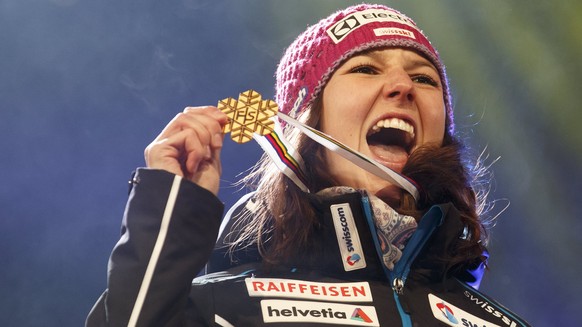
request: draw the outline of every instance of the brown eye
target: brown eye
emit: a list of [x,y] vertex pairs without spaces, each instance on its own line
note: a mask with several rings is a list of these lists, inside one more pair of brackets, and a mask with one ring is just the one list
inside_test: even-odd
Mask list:
[[427,75],[417,75],[411,77],[412,80],[417,83],[430,85],[436,87],[439,85],[437,81],[431,77]]
[[350,72],[351,73],[366,74],[373,75],[377,74],[377,70],[373,66],[367,65],[360,65],[351,69]]

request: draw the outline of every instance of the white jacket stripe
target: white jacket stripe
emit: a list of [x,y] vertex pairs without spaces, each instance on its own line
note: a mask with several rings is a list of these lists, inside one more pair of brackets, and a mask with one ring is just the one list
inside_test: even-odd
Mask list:
[[149,289],[155,268],[159,259],[160,254],[168,232],[168,227],[172,216],[182,177],[175,175],[164,211],[160,228],[156,241],[143,278],[141,286],[128,323],[128,326],[136,326],[137,321],[141,312],[146,295]]

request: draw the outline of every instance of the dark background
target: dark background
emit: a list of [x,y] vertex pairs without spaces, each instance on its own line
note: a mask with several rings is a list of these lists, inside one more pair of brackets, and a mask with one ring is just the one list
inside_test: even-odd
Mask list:
[[[0,326],[79,326],[106,285],[106,266],[110,251],[118,238],[120,222],[127,195],[127,180],[132,170],[143,165],[143,149],[175,114],[190,105],[215,105],[218,100],[251,88],[272,99],[274,88],[273,73],[285,47],[309,24],[354,1],[222,0],[128,0],[0,0],[0,211],[0,275]],[[485,149],[493,166],[495,177],[491,193],[496,213],[512,203],[498,218],[491,239],[491,270],[481,288],[537,326],[575,326],[580,320],[582,285],[578,280],[581,272],[581,184],[582,142],[580,122],[582,36],[581,3],[577,1],[432,0],[396,1],[384,2],[408,14],[425,30],[444,58],[453,87],[458,132],[468,137],[477,154]],[[261,154],[256,144],[240,146],[228,141],[223,155],[225,172],[221,197],[229,206],[240,194],[232,184]]]

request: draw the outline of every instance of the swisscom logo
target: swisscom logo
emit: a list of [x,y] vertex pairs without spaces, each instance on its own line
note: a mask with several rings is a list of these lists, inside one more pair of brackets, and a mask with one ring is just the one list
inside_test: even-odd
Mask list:
[[450,326],[477,327],[502,327],[498,325],[475,316],[432,294],[428,294],[428,298],[433,315],[438,320]]
[[356,263],[360,261],[361,258],[359,254],[356,253],[356,254],[351,255],[347,257],[346,262],[351,266],[355,265]]
[[319,302],[303,301],[275,300],[261,300],[261,307],[264,323],[281,322],[304,322],[319,323],[336,324],[358,326],[380,326],[374,306],[359,306],[346,304]]
[[365,258],[361,255],[363,252],[359,236],[350,207],[348,203],[342,203],[344,204],[331,205],[330,207],[339,247],[345,271],[350,271],[365,268],[366,266]]
[[443,316],[447,318],[450,322],[454,324],[458,324],[458,321],[454,315],[453,311],[443,302],[436,304],[437,308],[442,312]]

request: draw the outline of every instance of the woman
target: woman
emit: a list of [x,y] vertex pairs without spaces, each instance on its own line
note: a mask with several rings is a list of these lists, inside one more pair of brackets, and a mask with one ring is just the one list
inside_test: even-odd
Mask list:
[[[185,108],[144,151],[148,168],[138,170],[132,180],[133,187],[123,221],[123,235],[110,259],[108,288],[88,316],[87,326],[198,326],[319,325],[324,324],[384,326],[526,326],[523,320],[476,290],[486,259],[484,228],[479,216],[482,206],[472,186],[474,174],[464,162],[461,142],[454,137],[453,111],[444,65],[426,37],[407,16],[382,5],[360,5],[335,13],[307,29],[288,48],[277,70],[277,102],[281,111],[338,140],[346,146],[413,181],[421,194],[416,198],[394,181],[387,181],[328,150],[288,125],[285,134],[302,158],[306,193],[265,157],[245,181],[258,184],[257,191],[244,197],[227,214],[214,252],[223,207],[217,196],[221,170],[220,153],[227,116],[215,107]],[[206,264],[207,274],[192,280]]]

